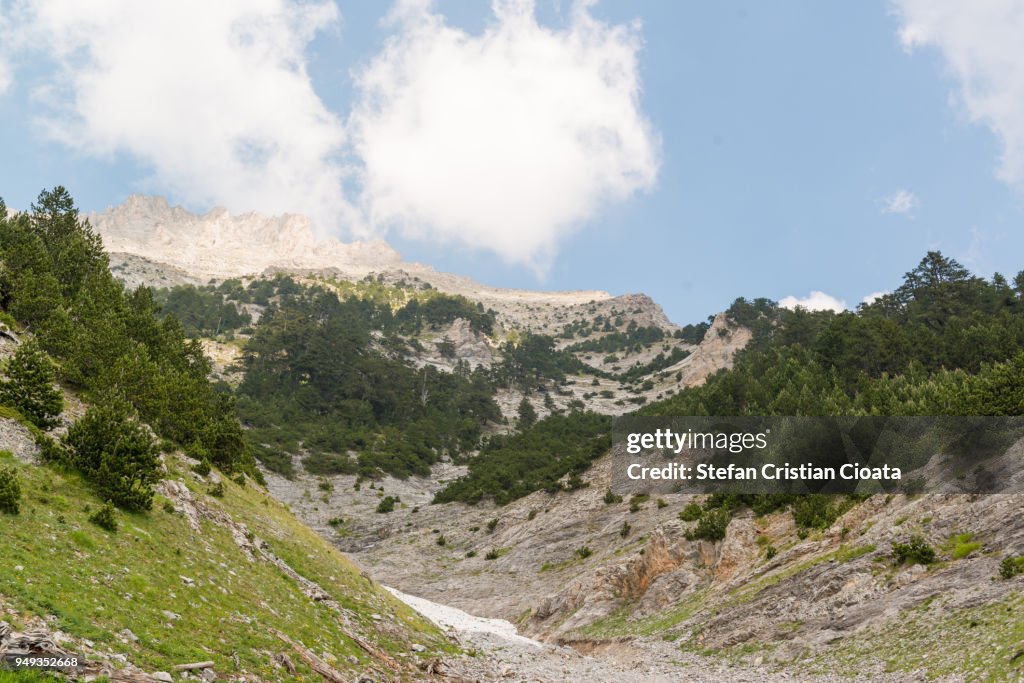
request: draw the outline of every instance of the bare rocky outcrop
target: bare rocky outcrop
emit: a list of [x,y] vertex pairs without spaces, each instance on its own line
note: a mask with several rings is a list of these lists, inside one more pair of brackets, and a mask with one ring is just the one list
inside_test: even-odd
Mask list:
[[678,372],[682,374],[681,384],[686,387],[701,386],[707,378],[720,370],[731,368],[736,353],[746,347],[753,337],[749,329],[730,322],[725,313],[720,313],[714,319],[703,340],[688,357],[668,368],[663,372],[673,374]]

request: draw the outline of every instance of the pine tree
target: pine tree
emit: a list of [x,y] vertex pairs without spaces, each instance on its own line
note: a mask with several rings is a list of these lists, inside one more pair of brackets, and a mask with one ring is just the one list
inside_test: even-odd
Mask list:
[[0,403],[17,408],[22,415],[38,427],[46,429],[56,424],[56,417],[63,411],[63,398],[61,392],[54,386],[55,376],[54,366],[47,355],[41,350],[33,339],[20,345],[18,349],[7,365],[6,372],[7,378],[0,381]]
[[527,429],[537,422],[537,414],[530,401],[524,397],[520,403],[518,409],[518,426],[521,431]]
[[109,398],[91,406],[83,417],[70,428],[64,440],[71,450],[73,463],[95,487],[100,497],[126,510],[147,510],[152,506],[153,486],[158,481],[158,453],[154,439],[135,417],[129,404],[119,399]]

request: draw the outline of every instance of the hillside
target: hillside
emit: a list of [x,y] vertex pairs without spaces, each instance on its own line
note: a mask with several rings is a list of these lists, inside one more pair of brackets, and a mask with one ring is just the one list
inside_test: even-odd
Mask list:
[[[931,251],[889,296],[845,314],[786,310],[766,299],[741,300],[701,324],[675,326],[647,296],[504,291],[334,243],[318,246],[301,219],[191,213],[139,198],[93,219],[125,249],[112,268],[115,276],[156,286],[126,292],[111,284],[105,256],[84,226],[86,273],[57,267],[67,248],[59,229],[35,248],[30,228],[50,225],[53,213],[43,211],[7,221],[5,262],[35,264],[53,277],[14,278],[0,347],[26,379],[51,356],[64,407],[50,417],[38,400],[32,415],[51,424],[29,428],[11,414],[0,426],[0,445],[16,453],[28,511],[22,570],[60,573],[31,540],[46,538],[66,553],[110,552],[140,580],[125,586],[117,573],[95,575],[105,603],[98,618],[84,594],[72,621],[96,623],[98,653],[134,653],[129,662],[148,669],[203,655],[268,681],[278,675],[274,633],[260,634],[247,660],[237,649],[252,633],[191,639],[204,651],[163,644],[164,610],[186,618],[175,583],[186,576],[216,608],[196,623],[197,633],[218,634],[235,612],[278,629],[347,675],[378,661],[405,677],[424,674],[414,663],[440,658],[451,676],[561,680],[833,680],[846,676],[886,680],[1015,678],[1024,670],[1021,587],[1024,576],[1024,518],[1016,495],[710,495],[617,496],[612,488],[611,417],[623,415],[1024,415],[1024,276],[983,278]],[[147,425],[162,454],[134,453],[152,474],[127,487],[91,459],[97,429],[148,441],[132,424]],[[123,643],[105,601],[138,592],[154,623]],[[210,556],[241,587],[240,565],[279,572],[273,582],[256,569],[244,605],[226,608],[234,582],[199,572]],[[120,531],[112,537],[87,521],[105,490],[118,496]],[[403,592],[416,607],[456,631],[462,648],[404,610],[375,581]],[[303,246],[277,262],[276,230]],[[20,604],[17,629],[50,607]],[[162,536],[136,568],[130,550]],[[292,607],[282,613],[266,595],[280,592]],[[144,593],[148,580],[176,594]],[[62,303],[57,308],[35,306],[36,296]],[[1010,461],[1024,460],[1024,445],[1017,443]]]
[[[5,567],[0,576],[0,602],[5,620],[16,632],[45,631],[63,650],[87,656],[92,673],[173,671],[174,665],[210,661],[216,675],[302,681],[322,680],[310,665],[316,659],[347,677],[376,669],[413,676],[418,665],[458,650],[439,630],[371,581],[337,551],[251,482],[243,486],[213,473],[203,478],[191,472],[181,454],[166,454],[153,512],[117,515],[118,530],[110,533],[87,520],[102,503],[76,473],[58,471],[2,452],[0,467],[13,468],[21,482],[22,508],[18,515],[0,515],[0,553]],[[222,497],[210,495],[213,480],[224,484]],[[18,432],[17,423],[5,418],[3,432]],[[414,652],[413,644],[424,646],[424,652]]]

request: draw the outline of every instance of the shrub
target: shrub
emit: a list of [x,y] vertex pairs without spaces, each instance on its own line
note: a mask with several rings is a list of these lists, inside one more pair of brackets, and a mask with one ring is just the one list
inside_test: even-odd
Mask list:
[[1009,556],[1003,559],[1000,566],[1000,574],[1001,578],[1008,580],[1018,575],[1024,574],[1024,555],[1015,557]]
[[394,511],[396,502],[400,502],[399,497],[386,496],[381,499],[376,509],[376,513],[386,514]]
[[468,558],[472,558],[476,556],[477,554],[475,550],[471,550],[466,553],[465,557]]
[[926,565],[931,564],[935,561],[936,555],[934,550],[920,534],[914,534],[907,543],[894,543],[892,547],[892,555],[896,564],[903,564],[908,562]]
[[575,552],[581,559],[585,559],[592,555],[593,553],[591,549],[585,545],[578,548]]
[[603,502],[607,505],[615,504],[623,501],[622,496],[616,494],[609,488],[606,492],[603,498]]
[[493,533],[498,523],[498,519],[494,518],[488,522],[486,526],[489,533]]
[[656,502],[657,506],[658,509],[662,509],[668,506],[668,504],[664,499],[660,498],[658,498]]
[[797,526],[806,529],[827,529],[833,524],[840,514],[840,507],[834,504],[829,496],[822,494],[810,494],[797,497],[793,504],[792,513]]
[[626,538],[629,534],[631,530],[631,526],[627,521],[623,521],[623,523],[619,533],[621,537]]
[[537,511],[535,510],[531,510],[528,514],[528,518],[527,516],[528,521],[532,521],[536,516],[537,515]]
[[208,494],[214,497],[223,498],[225,494],[225,488],[223,482],[217,482],[208,489]]
[[330,480],[324,479],[326,478],[321,478],[318,482],[318,486],[319,490],[326,492],[332,492],[334,489],[334,487]]
[[175,514],[175,506],[169,501],[163,502],[162,508],[165,513],[171,514]]
[[701,518],[703,511],[700,505],[696,503],[688,503],[678,515],[680,520],[685,521],[696,521]]
[[108,501],[91,515],[88,517],[88,521],[110,532],[117,532],[118,524],[116,517],[115,509],[112,503]]
[[727,528],[731,520],[732,516],[729,510],[724,508],[704,511],[693,529],[685,531],[685,537],[689,540],[701,540],[718,541],[725,538]]
[[334,528],[341,527],[344,523],[344,519],[341,517],[335,517],[328,520],[328,525]]
[[774,558],[777,554],[777,549],[772,545],[767,545],[765,552],[765,559],[770,560]]
[[208,460],[204,457],[197,464],[192,467],[192,471],[201,476],[205,477],[209,475],[211,471],[211,466]]
[[495,549],[490,549],[485,555],[485,560],[496,560],[499,556],[499,552]]
[[17,473],[13,468],[4,468],[0,470],[0,512],[13,515],[17,515],[20,510],[21,487]]
[[436,544],[441,547],[447,546],[446,545],[446,540],[444,536],[445,535],[439,535],[436,540]]

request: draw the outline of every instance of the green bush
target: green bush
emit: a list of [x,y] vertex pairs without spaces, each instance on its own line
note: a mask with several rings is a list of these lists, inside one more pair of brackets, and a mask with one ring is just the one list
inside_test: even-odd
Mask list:
[[208,488],[208,495],[219,498],[223,498],[226,492],[225,487],[222,481],[218,481],[217,483]]
[[118,524],[116,517],[115,509],[112,503],[108,501],[91,515],[88,517],[88,521],[110,532],[117,532]]
[[1010,556],[1003,559],[1000,566],[1000,574],[1001,578],[1008,580],[1018,575],[1024,574],[1024,555],[1014,557]]
[[485,560],[496,560],[499,556],[499,552],[495,549],[490,549],[485,555]]
[[616,494],[609,488],[604,495],[603,502],[607,505],[615,504],[623,501],[622,496]]
[[841,514],[841,507],[828,496],[823,494],[809,494],[797,497],[792,506],[793,517],[798,527],[806,529],[828,529]]
[[591,549],[585,545],[579,548],[575,551],[577,556],[578,556],[582,559],[585,559],[591,556],[593,553]]
[[701,518],[703,511],[700,505],[696,503],[688,503],[678,515],[680,520],[689,522],[692,521],[696,521]]
[[486,527],[489,533],[493,533],[495,530],[498,523],[498,518],[493,518],[487,523]]
[[211,465],[209,461],[204,457],[197,464],[192,467],[192,471],[201,476],[205,477],[209,475],[211,471]]
[[445,547],[447,543],[446,539],[445,539],[444,535],[439,535],[436,540],[436,544],[441,547]]
[[929,565],[935,562],[936,556],[935,551],[926,541],[922,535],[914,534],[907,543],[894,543],[892,547],[892,554],[895,564],[903,564],[905,563]]
[[13,515],[17,515],[20,510],[21,487],[17,473],[14,469],[5,467],[0,470],[0,512]]
[[376,509],[376,513],[386,514],[394,511],[396,503],[400,502],[399,497],[386,496],[381,499]]
[[631,530],[631,526],[627,521],[623,521],[622,525],[619,532],[621,537],[626,538],[629,534]]
[[694,529],[685,531],[685,537],[689,540],[701,540],[718,541],[725,538],[727,528],[732,518],[731,512],[726,508],[704,510]]

